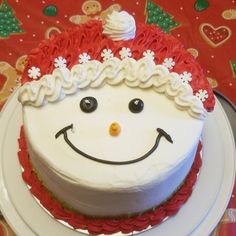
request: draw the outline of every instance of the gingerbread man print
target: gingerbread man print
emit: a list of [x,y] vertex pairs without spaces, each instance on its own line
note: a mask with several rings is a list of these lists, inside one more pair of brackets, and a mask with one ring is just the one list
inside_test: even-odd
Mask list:
[[27,56],[26,55],[22,55],[24,56],[19,57],[16,62],[15,67],[4,61],[0,61],[0,77],[4,78],[6,80],[5,81],[1,89],[0,90],[0,111],[1,109],[1,108],[7,99],[11,94],[20,84],[21,75],[23,71],[27,60]]
[[92,19],[101,20],[103,23],[108,15],[111,14],[112,11],[119,11],[121,10],[121,6],[118,4],[112,4],[111,6],[104,10],[102,10],[102,6],[100,2],[97,0],[86,0],[82,5],[82,13],[83,11],[84,15],[75,15],[70,17],[70,21],[75,24],[80,24],[85,23],[90,20]]

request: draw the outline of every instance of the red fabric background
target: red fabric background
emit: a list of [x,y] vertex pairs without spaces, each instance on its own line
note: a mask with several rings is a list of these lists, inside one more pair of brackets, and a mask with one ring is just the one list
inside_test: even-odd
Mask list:
[[[196,0],[173,0],[169,1],[163,0],[152,0],[156,5],[160,6],[163,11],[173,16],[173,20],[180,23],[178,27],[171,30],[171,34],[178,38],[185,45],[186,49],[193,48],[199,53],[197,59],[201,64],[207,76],[212,79],[211,82],[213,87],[222,93],[236,105],[236,77],[231,68],[230,61],[236,61],[236,0],[226,0],[228,1],[216,0],[212,1],[206,0],[210,5],[202,11],[197,11],[194,7]],[[74,25],[69,19],[72,15],[85,15],[82,11],[81,6],[85,0],[69,0],[65,1],[47,0],[30,1],[26,0],[8,0],[7,2],[12,8],[17,19],[22,23],[21,28],[26,32],[18,34],[11,35],[7,38],[0,38],[0,107],[2,106],[11,92],[18,83],[17,81],[12,82],[13,86],[10,90],[6,83],[12,80],[20,80],[21,71],[16,68],[17,59],[21,56],[26,54],[32,49],[36,47],[41,40],[45,39],[45,34],[48,29],[55,26],[57,30],[62,31]],[[210,46],[200,34],[199,27],[202,23],[207,23],[216,28],[222,26],[230,28],[232,33],[229,39],[219,46],[215,47]],[[137,21],[145,22],[147,18],[146,4],[146,0],[135,0],[131,1],[123,0],[100,0],[101,5],[103,10],[116,3],[120,4],[121,8],[133,14]],[[235,223],[226,223],[234,220],[226,215],[230,209],[232,214],[236,217],[236,199],[232,197],[225,215],[222,221],[222,225],[215,231],[214,235],[235,235]],[[48,16],[43,13],[44,8],[51,5],[56,6],[56,16]],[[232,8],[234,13],[232,19],[228,20],[222,17],[222,13]],[[5,73],[1,72],[1,69],[6,65],[10,68],[11,72],[15,77],[9,76],[9,72]],[[234,196],[236,193],[236,189],[234,189]],[[198,0],[199,3],[205,0]],[[0,5],[3,1],[4,0],[0,0]]]

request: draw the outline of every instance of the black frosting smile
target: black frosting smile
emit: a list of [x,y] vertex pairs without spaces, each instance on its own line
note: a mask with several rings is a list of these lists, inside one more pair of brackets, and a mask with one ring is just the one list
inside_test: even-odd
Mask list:
[[65,142],[76,152],[88,159],[98,162],[106,164],[117,165],[123,165],[135,163],[143,160],[153,153],[155,151],[159,144],[161,137],[165,137],[168,142],[173,143],[171,136],[164,131],[163,129],[159,128],[156,129],[158,133],[155,142],[153,146],[147,153],[142,156],[138,158],[127,161],[111,161],[98,158],[92,156],[87,154],[76,147],[72,144],[68,137],[67,132],[69,130],[73,128],[73,124],[70,125],[63,128],[58,132],[57,132],[55,136],[56,140],[60,135],[63,135],[64,137]]

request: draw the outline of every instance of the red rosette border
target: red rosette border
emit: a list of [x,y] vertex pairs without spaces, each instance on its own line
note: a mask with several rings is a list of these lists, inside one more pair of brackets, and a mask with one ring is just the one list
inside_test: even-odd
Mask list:
[[31,192],[39,201],[44,208],[57,220],[61,220],[69,224],[74,229],[86,230],[91,234],[97,235],[100,234],[113,234],[119,232],[125,233],[126,234],[135,231],[142,231],[146,229],[150,226],[155,226],[163,222],[166,218],[174,215],[179,211],[181,207],[188,199],[191,195],[194,186],[196,182],[199,171],[202,164],[201,155],[202,144],[199,142],[196,156],[190,171],[183,184],[173,196],[166,202],[154,209],[128,218],[98,218],[100,219],[93,218],[80,214],[76,213],[73,211],[63,207],[61,203],[53,197],[43,185],[37,177],[36,173],[34,172],[30,162],[23,127],[21,127],[20,136],[18,140],[19,145],[18,158],[23,169],[22,174],[23,181],[29,186]]

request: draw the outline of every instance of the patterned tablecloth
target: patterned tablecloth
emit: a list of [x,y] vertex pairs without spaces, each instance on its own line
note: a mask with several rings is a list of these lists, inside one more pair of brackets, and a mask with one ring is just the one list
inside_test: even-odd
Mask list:
[[[48,38],[53,34],[59,33],[68,28],[80,23],[85,22],[92,18],[102,18],[110,12],[114,8],[128,11],[138,20],[149,24],[153,23],[158,25],[167,33],[172,34],[180,40],[188,51],[200,62],[205,72],[212,87],[224,95],[236,106],[236,0],[172,0],[168,1],[164,0],[134,0],[130,1],[124,0],[69,0],[65,1],[47,0],[30,1],[26,0],[0,0],[0,111],[10,94],[21,84],[21,76],[26,58],[26,54],[32,49],[37,46],[40,41]],[[236,235],[236,200],[234,196],[236,193],[235,187],[228,206],[222,219],[212,234],[212,235],[229,236]],[[0,236],[4,235],[15,235],[5,221],[0,215]]]

